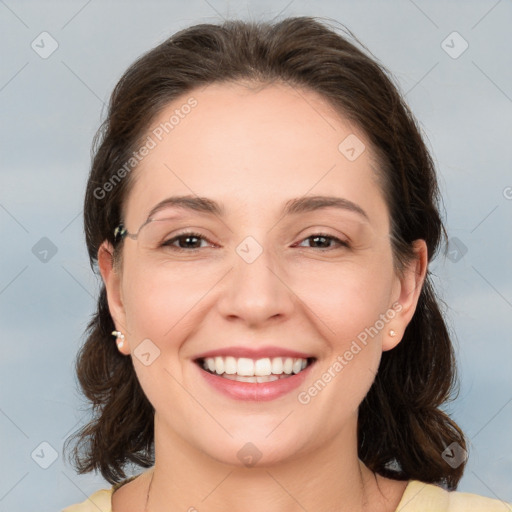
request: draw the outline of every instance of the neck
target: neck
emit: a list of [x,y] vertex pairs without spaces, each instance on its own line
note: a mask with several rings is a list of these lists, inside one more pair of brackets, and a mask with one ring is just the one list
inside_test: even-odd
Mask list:
[[153,512],[161,512],[171,510],[207,510],[211,512],[247,509],[256,512],[302,512],[306,510],[335,510],[341,512],[355,512],[371,510],[394,510],[393,505],[380,493],[376,476],[357,458],[357,443],[356,420],[335,438],[307,451],[303,450],[290,455],[288,459],[260,467],[256,465],[249,468],[239,464],[229,464],[213,459],[158,422],[155,415],[155,463],[146,510]]

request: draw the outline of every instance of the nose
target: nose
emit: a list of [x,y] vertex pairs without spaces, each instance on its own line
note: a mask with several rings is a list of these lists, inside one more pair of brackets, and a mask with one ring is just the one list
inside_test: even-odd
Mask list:
[[246,326],[254,328],[279,319],[284,320],[291,315],[294,305],[294,294],[289,286],[286,271],[279,262],[276,254],[262,245],[250,240],[245,244],[240,244],[233,259],[233,267],[224,281],[223,287],[217,303],[218,310],[227,320],[243,322]]

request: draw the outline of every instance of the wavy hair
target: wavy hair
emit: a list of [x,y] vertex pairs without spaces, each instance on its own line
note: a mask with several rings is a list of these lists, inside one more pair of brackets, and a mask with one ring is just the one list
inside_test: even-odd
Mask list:
[[[122,76],[111,95],[107,117],[96,134],[93,146],[93,159],[84,200],[84,228],[91,267],[97,273],[97,254],[101,243],[107,240],[115,246],[114,229],[121,222],[123,206],[133,183],[133,173],[119,173],[144,138],[152,121],[170,102],[200,86],[214,83],[234,82],[264,85],[279,82],[317,92],[340,113],[363,130],[378,158],[379,177],[390,214],[392,248],[397,271],[413,256],[412,243],[419,238],[426,241],[430,263],[446,234],[439,212],[439,193],[434,164],[416,122],[392,76],[349,30],[345,30],[365,51],[319,17],[289,17],[276,23],[232,20],[219,24],[200,24],[181,30],[136,60]],[[359,408],[358,427],[358,451],[360,459],[374,472],[398,480],[415,479],[455,490],[464,470],[465,462],[454,468],[443,459],[442,452],[454,441],[466,450],[464,434],[458,426],[440,407],[453,397],[457,382],[453,347],[428,270],[415,313],[397,347],[383,353],[376,378]],[[71,459],[79,474],[98,469],[112,485],[127,477],[124,470],[128,462],[147,468],[154,463],[154,410],[140,386],[130,358],[119,354],[111,335],[113,327],[104,284],[99,294],[97,309],[90,322],[76,360],[76,373],[83,393],[92,406],[93,418],[66,442],[75,441]]]

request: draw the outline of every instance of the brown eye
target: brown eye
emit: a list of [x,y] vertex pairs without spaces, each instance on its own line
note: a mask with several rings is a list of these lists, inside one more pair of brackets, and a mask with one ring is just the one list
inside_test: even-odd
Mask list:
[[339,239],[339,238],[326,234],[322,233],[318,233],[308,237],[304,239],[304,241],[308,240],[312,242],[311,243],[317,246],[312,248],[318,248],[326,250],[330,250],[336,248],[331,246],[332,241],[343,247],[348,247],[348,243]]
[[[172,248],[173,250],[182,251],[196,250],[201,248],[201,241],[211,242],[200,234],[193,232],[186,232],[178,235],[162,243],[162,246]],[[179,246],[174,245],[175,242],[178,242]]]

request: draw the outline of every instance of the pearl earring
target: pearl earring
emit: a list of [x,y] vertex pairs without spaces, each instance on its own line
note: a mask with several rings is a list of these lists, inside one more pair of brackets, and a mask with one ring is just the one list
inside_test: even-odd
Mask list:
[[119,331],[114,330],[113,332],[112,330],[112,335],[116,336],[117,340],[116,341],[118,349],[120,349],[122,348],[124,344],[124,340],[125,336]]
[[391,330],[390,329],[389,334],[391,337],[395,337],[397,333],[395,332],[397,331]]

